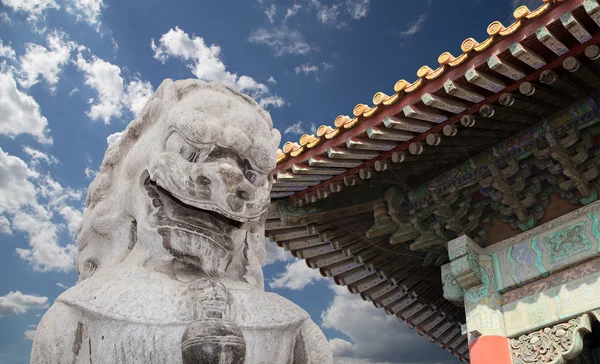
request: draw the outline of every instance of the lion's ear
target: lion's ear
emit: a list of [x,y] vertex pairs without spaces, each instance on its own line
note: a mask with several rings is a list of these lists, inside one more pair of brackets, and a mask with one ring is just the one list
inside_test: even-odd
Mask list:
[[271,129],[272,141],[275,148],[278,148],[281,141],[281,135],[278,129]]

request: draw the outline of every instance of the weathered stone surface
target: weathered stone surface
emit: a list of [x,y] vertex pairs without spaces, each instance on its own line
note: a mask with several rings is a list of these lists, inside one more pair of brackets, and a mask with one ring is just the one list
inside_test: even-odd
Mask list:
[[265,260],[264,227],[272,182],[270,172],[275,165],[276,150],[280,137],[269,116],[256,102],[220,84],[191,80],[177,81],[165,80],[145,107],[139,119],[132,121],[119,140],[109,146],[99,174],[89,187],[83,220],[79,230],[77,267],[79,283],[59,296],[40,322],[32,348],[31,363],[166,363],[170,364],[207,363],[333,363],[325,337],[306,312],[291,302],[277,295],[264,292],[261,266]]

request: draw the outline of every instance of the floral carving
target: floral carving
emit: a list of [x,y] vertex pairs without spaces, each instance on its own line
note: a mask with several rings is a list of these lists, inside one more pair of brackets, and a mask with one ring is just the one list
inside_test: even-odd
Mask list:
[[583,335],[591,331],[591,323],[588,315],[586,314],[563,323],[534,332],[527,335],[523,335],[516,339],[510,339],[510,345],[512,350],[513,362],[516,364],[524,364],[528,363],[543,364],[549,363],[556,364],[563,364],[579,355],[583,347]]

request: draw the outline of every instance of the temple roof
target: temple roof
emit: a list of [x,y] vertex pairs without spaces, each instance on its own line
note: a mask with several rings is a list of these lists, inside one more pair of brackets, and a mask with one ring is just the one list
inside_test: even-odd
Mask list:
[[[394,94],[375,93],[372,106],[357,104],[353,111],[353,117],[339,115],[332,126],[319,126],[316,136],[304,134],[297,143],[287,142],[279,153],[272,198],[289,197],[291,201],[300,204],[316,201],[377,172],[396,168],[401,173],[411,173],[415,164],[407,163],[405,168],[399,168],[404,162],[437,161],[418,174],[438,172],[447,169],[518,132],[526,127],[525,123],[501,123],[498,117],[512,100],[502,100],[500,96],[507,94],[519,98],[524,96],[523,85],[538,84],[540,76],[544,71],[562,69],[566,59],[582,53],[586,47],[599,41],[600,6],[596,0],[571,0],[555,1],[545,0],[540,7],[532,11],[523,5],[514,11],[515,22],[507,27],[497,21],[490,24],[487,30],[489,38],[481,43],[472,38],[466,39],[461,46],[462,54],[456,57],[445,51],[438,59],[440,66],[435,69],[423,65],[417,72],[418,79],[412,83],[401,80],[394,85]],[[488,138],[478,148],[476,144],[469,148],[457,148],[456,145],[469,144],[467,138]],[[449,158],[449,153],[457,152],[454,158]]]
[[489,38],[481,44],[470,38],[463,43],[463,55],[456,57],[442,53],[439,68],[422,67],[414,84],[398,81],[393,95],[375,94],[373,107],[358,104],[352,117],[337,117],[335,127],[320,126],[316,136],[304,135],[298,143],[286,143],[279,157],[272,194],[273,202],[266,221],[267,237],[308,265],[406,324],[464,361],[469,361],[468,341],[460,330],[465,321],[464,309],[445,299],[439,266],[448,260],[445,243],[465,233],[483,247],[517,234],[597,199],[600,169],[600,36],[600,5],[597,0],[547,1],[533,12],[523,6],[515,11],[516,22],[507,28],[495,21],[488,28]]

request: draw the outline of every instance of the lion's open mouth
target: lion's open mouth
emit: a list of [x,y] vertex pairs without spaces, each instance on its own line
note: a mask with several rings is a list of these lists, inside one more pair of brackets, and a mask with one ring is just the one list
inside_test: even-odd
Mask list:
[[213,242],[223,249],[228,251],[232,249],[232,243],[231,236],[234,230],[239,229],[242,223],[224,216],[215,211],[211,211],[188,205],[147,177],[144,182],[144,186],[148,194],[152,201],[154,220],[159,232],[163,236],[172,234],[199,235]]

